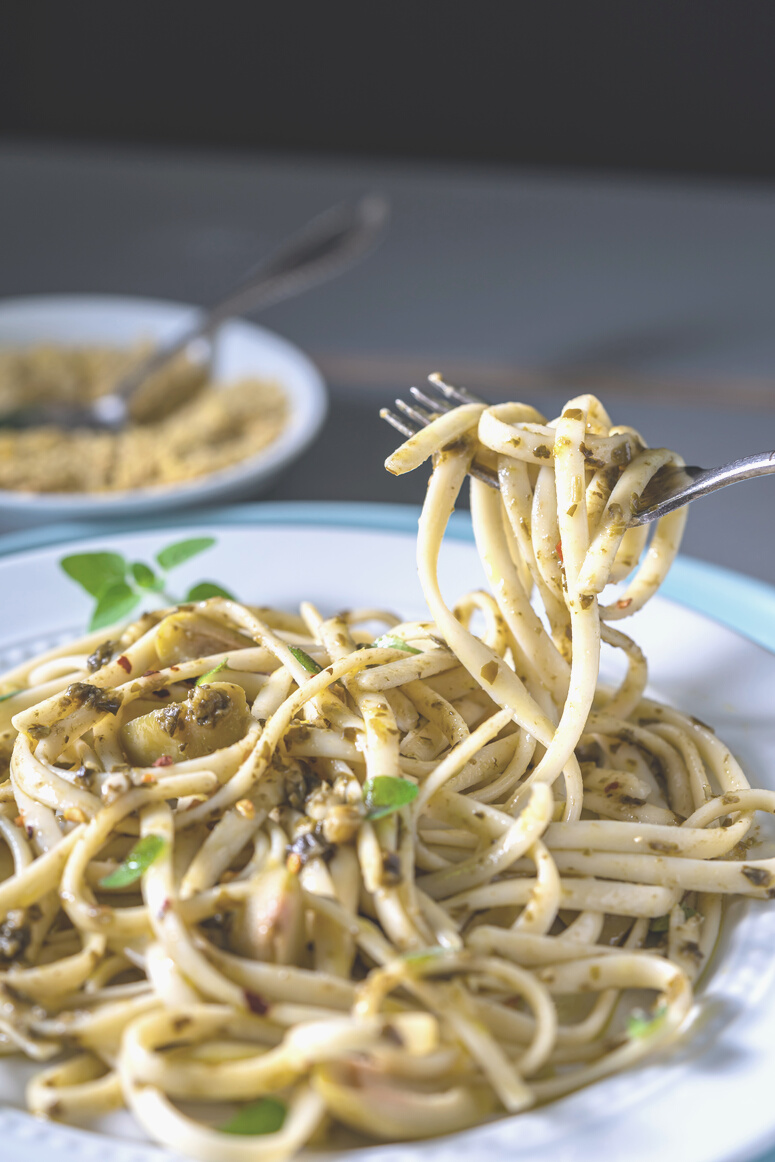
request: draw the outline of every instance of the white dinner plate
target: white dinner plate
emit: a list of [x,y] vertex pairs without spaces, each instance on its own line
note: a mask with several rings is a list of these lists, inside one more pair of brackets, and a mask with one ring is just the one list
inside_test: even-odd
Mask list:
[[[747,1162],[775,1143],[775,1109],[770,1082],[775,1074],[775,903],[738,902],[728,911],[720,947],[699,994],[695,1020],[680,1044],[651,1062],[519,1117],[503,1118],[472,1131],[431,1142],[380,1146],[347,1154],[348,1162],[459,1162],[482,1158],[527,1162],[540,1157],[567,1162]],[[202,578],[222,582],[244,600],[290,608],[309,598],[328,612],[355,606],[382,606],[409,618],[426,612],[416,573],[414,536],[397,532],[277,524],[248,528],[190,524],[149,532],[118,533],[77,543],[77,551],[109,547],[141,561],[175,538],[212,534],[218,544],[173,574],[181,592]],[[743,763],[753,783],[775,789],[775,656],[726,628],[682,606],[658,598],[632,620],[632,632],[650,660],[652,690],[659,696],[712,725]],[[0,590],[5,617],[0,625],[0,666],[4,668],[85,629],[90,601],[61,571],[57,562],[72,546],[57,545],[0,559]],[[146,1144],[128,1114],[116,1115],[96,1133],[37,1121],[23,1111],[23,1081],[30,1071],[19,1059],[0,1058],[0,1157],[5,1162],[28,1162],[32,1157],[71,1162],[144,1162],[170,1156]],[[474,546],[453,540],[443,546],[442,589],[450,600],[484,583]]]

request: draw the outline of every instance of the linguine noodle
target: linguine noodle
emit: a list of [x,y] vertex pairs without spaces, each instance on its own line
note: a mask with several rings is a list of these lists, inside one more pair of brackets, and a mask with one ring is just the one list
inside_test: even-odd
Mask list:
[[[381,1140],[420,1138],[459,1130],[501,1113],[518,1113],[631,1065],[674,1040],[692,1008],[694,985],[715,947],[725,895],[769,898],[775,883],[775,860],[746,859],[756,811],[775,813],[775,793],[751,789],[739,765],[709,727],[645,696],[647,666],[639,647],[616,624],[641,608],[664,578],[679,545],[685,512],[662,518],[647,546],[647,528],[626,528],[631,507],[661,465],[682,462],[671,452],[647,449],[635,430],[614,426],[595,397],[582,395],[551,423],[527,405],[461,406],[410,438],[387,462],[395,474],[434,461],[417,543],[418,570],[432,620],[406,623],[379,609],[325,615],[308,603],[295,615],[219,598],[149,613],[105,643],[103,631],[24,664],[3,678],[0,732],[9,767],[0,798],[0,1053],[23,1053],[41,1066],[27,1088],[28,1107],[36,1114],[80,1122],[126,1104],[152,1140],[206,1162],[281,1159],[344,1128]],[[470,593],[451,608],[438,586],[437,563],[445,528],[473,458],[498,471],[499,492],[471,480],[472,523],[491,591]],[[615,690],[598,684],[601,641],[622,653],[627,673]]]

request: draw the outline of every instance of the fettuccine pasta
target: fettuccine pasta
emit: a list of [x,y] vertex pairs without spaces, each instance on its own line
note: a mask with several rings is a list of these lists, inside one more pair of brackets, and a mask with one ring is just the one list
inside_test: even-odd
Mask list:
[[[28,1087],[28,1107],[39,1116],[80,1121],[126,1105],[154,1141],[207,1162],[286,1159],[310,1141],[335,1140],[339,1127],[380,1141],[428,1137],[523,1111],[633,1064],[676,1039],[693,1006],[693,987],[715,947],[725,896],[773,896],[775,860],[748,858],[755,812],[775,812],[775,794],[751,788],[736,760],[709,727],[645,696],[647,661],[619,625],[655,593],[678,548],[686,513],[663,517],[647,546],[647,528],[627,528],[632,506],[661,465],[682,463],[672,452],[648,449],[634,429],[614,426],[594,396],[573,399],[553,423],[526,405],[461,406],[408,440],[387,462],[393,473],[434,465],[419,525],[417,561],[430,619],[410,622],[373,608],[328,615],[309,603],[293,614],[221,598],[150,612],[106,640],[103,631],[19,666],[0,685],[0,742],[8,765],[0,799],[0,1053],[22,1053],[41,1065]],[[477,545],[491,587],[450,603],[438,584],[437,563],[446,526],[473,459],[497,472],[499,491],[472,479],[471,506]],[[627,672],[616,689],[598,683],[601,642],[622,653]]]

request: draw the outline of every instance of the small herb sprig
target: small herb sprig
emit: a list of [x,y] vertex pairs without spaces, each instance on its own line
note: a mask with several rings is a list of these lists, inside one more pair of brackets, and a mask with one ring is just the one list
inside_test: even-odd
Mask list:
[[[167,573],[215,544],[214,537],[198,537],[175,542],[160,550],[155,556],[156,570],[144,561],[127,561],[123,555],[113,552],[96,552],[75,554],[62,558],[60,564],[65,573],[96,600],[89,627],[93,631],[111,625],[128,616],[149,594],[157,594],[174,605],[181,600],[171,595],[167,588]],[[203,581],[190,588],[182,601],[198,601],[215,596],[231,598],[232,594],[215,582]]]
[[286,1118],[287,1110],[285,1103],[274,1097],[268,1096],[240,1109],[229,1122],[218,1127],[221,1132],[240,1135],[255,1136],[276,1133],[281,1129]]
[[402,639],[390,634],[385,634],[374,641],[373,645],[376,647],[389,648],[401,650],[410,654],[417,655],[423,651],[411,646]]
[[367,812],[367,820],[374,820],[382,818],[398,810],[412,802],[418,796],[418,787],[407,780],[398,777],[388,776],[377,776],[366,781],[363,788],[363,797]]
[[148,834],[139,840],[133,847],[124,861],[100,881],[100,886],[107,888],[122,888],[130,885],[139,880],[151,865],[166,848],[166,842],[164,838],[156,834]]
[[632,1040],[637,1040],[654,1034],[660,1030],[667,1016],[667,1005],[661,1004],[653,1013],[647,1013],[640,1009],[635,1009],[630,1015],[627,1022],[627,1035]]

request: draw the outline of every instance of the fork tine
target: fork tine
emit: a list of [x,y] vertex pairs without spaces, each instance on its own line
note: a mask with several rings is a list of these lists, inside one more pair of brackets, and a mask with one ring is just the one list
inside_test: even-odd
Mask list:
[[[424,410],[412,407],[401,399],[396,399],[396,406],[403,413],[400,417],[386,408],[382,408],[379,413],[380,417],[405,436],[409,438],[417,433],[417,427],[412,427],[412,422],[421,428],[427,426],[434,416],[428,415]],[[485,467],[474,462],[470,468],[470,475],[478,478],[496,490],[500,487],[497,474],[489,468]],[[416,389],[412,387],[411,392],[423,402],[432,403],[435,409],[442,405],[445,411],[453,410],[441,401],[435,403]]]
[[421,427],[428,426],[432,419],[432,415],[422,409],[413,407],[398,397],[395,402],[397,408]]
[[415,399],[431,411],[442,412],[447,412],[453,410],[454,406],[445,399],[434,399],[429,395],[414,386],[410,388],[410,392]]
[[461,403],[468,404],[483,404],[486,402],[462,388],[457,388],[446,383],[441,377],[440,373],[432,373],[428,378],[446,397],[454,399]]
[[382,408],[379,413],[380,417],[390,424],[392,427],[408,438],[416,434],[417,429],[412,427],[401,418],[397,416],[387,408]]

